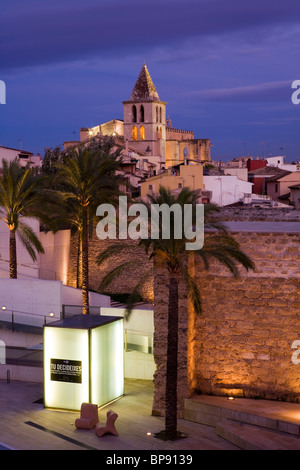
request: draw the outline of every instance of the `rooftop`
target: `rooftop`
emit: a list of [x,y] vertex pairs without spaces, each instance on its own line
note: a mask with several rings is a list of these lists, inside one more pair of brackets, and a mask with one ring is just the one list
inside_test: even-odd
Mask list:
[[79,314],[80,315],[75,315],[71,317],[64,318],[60,320],[47,324],[47,327],[74,328],[75,329],[90,329],[104,325],[120,319],[120,317],[110,316],[89,315],[85,315]]
[[268,177],[269,182],[271,179],[275,180],[287,175],[291,173],[290,171],[280,169],[280,168],[277,167],[268,166],[254,170],[252,170],[248,172],[249,176],[263,176]]

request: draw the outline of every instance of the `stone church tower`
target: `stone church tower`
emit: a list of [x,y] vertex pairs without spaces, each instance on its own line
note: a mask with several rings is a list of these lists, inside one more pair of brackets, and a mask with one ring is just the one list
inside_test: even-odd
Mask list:
[[159,168],[164,168],[166,160],[166,103],[161,101],[152,80],[146,65],[143,65],[129,100],[123,102],[124,116],[124,141],[137,150],[146,154],[152,162],[158,164]]

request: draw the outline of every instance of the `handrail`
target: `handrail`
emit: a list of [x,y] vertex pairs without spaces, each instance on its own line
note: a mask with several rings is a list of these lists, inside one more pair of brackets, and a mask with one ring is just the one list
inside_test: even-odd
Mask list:
[[[26,319],[26,315],[28,320],[29,316],[32,319],[38,318],[43,319],[42,325],[46,325],[47,323],[47,315],[43,314],[36,314],[38,313],[20,311],[13,309],[9,309],[5,306],[0,307],[0,321],[8,321],[8,316],[6,319],[5,312],[11,312],[11,324],[12,332],[16,331],[15,330],[15,324],[24,324],[19,321],[15,322],[16,318],[15,315],[23,315]],[[49,316],[53,318],[56,314],[53,312],[49,312]],[[30,323],[25,323],[26,325],[35,326],[37,326]],[[3,312],[3,315],[1,315],[1,312]]]

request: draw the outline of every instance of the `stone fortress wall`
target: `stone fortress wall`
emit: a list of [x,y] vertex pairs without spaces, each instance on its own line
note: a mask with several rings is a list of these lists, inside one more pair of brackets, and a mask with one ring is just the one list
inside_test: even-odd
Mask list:
[[[184,286],[180,286],[179,362],[178,379],[179,410],[182,410],[183,400],[194,392],[219,395],[231,395],[293,401],[300,401],[300,364],[292,362],[292,354],[298,351],[292,348],[293,341],[300,340],[300,210],[235,208],[223,208],[219,216],[224,220],[236,223],[233,234],[241,247],[255,262],[256,268],[254,272],[241,271],[240,277],[236,279],[224,268],[215,264],[208,272],[204,272],[199,264],[191,260],[191,266],[201,290],[203,307],[202,316],[195,316],[187,300]],[[166,273],[158,270],[154,278],[150,278],[144,293],[146,301],[154,301],[154,356],[157,368],[154,377],[155,390],[153,406],[153,414],[163,414],[167,321],[167,288]],[[102,275],[123,260],[136,259],[139,267],[134,270],[126,270],[119,282],[111,287],[111,292],[128,292],[152,265],[145,254],[138,246],[136,241],[128,241],[128,248],[121,259],[117,257],[99,268],[94,261],[99,251],[111,241],[100,241],[96,237],[91,241],[90,258],[90,276],[91,288],[97,290]],[[76,277],[76,251],[74,243],[70,261],[69,284],[74,285]]]
[[[241,230],[243,218],[245,227],[249,230],[249,221],[253,221],[251,231],[241,231],[232,233],[243,250],[252,258],[256,265],[255,272],[242,270],[239,278],[234,278],[226,269],[215,263],[208,272],[203,272],[201,265],[191,259],[191,266],[202,294],[203,311],[201,316],[195,315],[187,301],[184,287],[181,288],[180,307],[178,389],[179,411],[182,415],[184,399],[194,393],[296,401],[300,401],[300,366],[292,358],[293,353],[297,360],[297,349],[291,347],[294,341],[300,340],[300,223],[298,234],[296,221],[300,221],[300,213],[297,211],[226,208],[220,215],[222,219],[238,221]],[[157,366],[155,377],[156,386],[153,407],[155,414],[163,414],[164,406],[165,345],[167,304],[163,284],[164,275],[160,273],[154,283],[155,301],[155,358]]]

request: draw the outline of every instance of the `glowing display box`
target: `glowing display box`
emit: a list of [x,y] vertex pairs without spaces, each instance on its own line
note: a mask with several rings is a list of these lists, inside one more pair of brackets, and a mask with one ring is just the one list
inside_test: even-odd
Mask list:
[[44,327],[44,407],[49,408],[56,408],[70,410],[79,410],[83,402],[94,403],[101,406],[123,395],[124,391],[124,348],[123,317],[85,315],[81,314],[51,323]]

